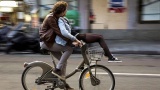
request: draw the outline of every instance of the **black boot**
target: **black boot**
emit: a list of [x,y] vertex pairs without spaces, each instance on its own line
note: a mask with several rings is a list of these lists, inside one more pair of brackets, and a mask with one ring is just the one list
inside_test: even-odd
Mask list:
[[61,70],[56,68],[53,72],[53,73],[57,74],[56,77],[57,75],[60,76],[62,75]]

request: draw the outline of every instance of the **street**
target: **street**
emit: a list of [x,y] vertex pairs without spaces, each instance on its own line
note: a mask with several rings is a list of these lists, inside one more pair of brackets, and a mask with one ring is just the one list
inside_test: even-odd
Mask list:
[[[114,55],[123,61],[122,63],[109,63],[107,62],[107,58],[104,57],[102,61],[99,62],[99,64],[102,64],[106,66],[114,73],[116,82],[115,89],[116,90],[160,90],[160,85],[159,87],[160,79],[160,55],[148,55],[130,54],[116,54]],[[8,55],[1,53],[0,56],[0,90],[23,90],[21,83],[21,75],[24,69],[23,64],[24,62],[39,61],[44,61],[52,65],[51,58],[49,55],[29,54],[13,54],[15,53]],[[72,54],[68,61],[67,72],[69,72],[76,68],[76,64],[77,65],[81,62],[82,58],[83,57],[79,54]],[[81,73],[78,73],[71,77],[72,78],[67,79],[67,81],[71,86],[75,88],[75,90],[78,90],[78,82],[79,74]]]

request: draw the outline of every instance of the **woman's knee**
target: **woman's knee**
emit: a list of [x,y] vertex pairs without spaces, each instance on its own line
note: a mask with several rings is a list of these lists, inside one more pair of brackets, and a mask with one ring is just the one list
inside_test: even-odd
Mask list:
[[79,34],[75,37],[79,40],[83,40],[83,42],[86,38],[86,34]]
[[97,35],[97,39],[99,43],[101,41],[104,40],[103,35]]
[[103,39],[103,35],[98,35],[100,39]]
[[69,46],[67,47],[67,51],[68,51],[72,53],[73,52],[73,48]]
[[70,51],[73,52],[73,48],[71,47]]

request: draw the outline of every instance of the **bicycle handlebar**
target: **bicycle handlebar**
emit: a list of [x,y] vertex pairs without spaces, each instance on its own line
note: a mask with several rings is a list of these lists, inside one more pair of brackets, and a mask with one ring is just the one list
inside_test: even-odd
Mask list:
[[87,44],[82,40],[81,39],[82,46],[80,46],[80,48],[85,45]]

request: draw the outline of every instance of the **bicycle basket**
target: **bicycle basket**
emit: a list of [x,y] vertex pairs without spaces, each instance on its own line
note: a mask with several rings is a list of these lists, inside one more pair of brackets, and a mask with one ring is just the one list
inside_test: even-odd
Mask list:
[[98,46],[93,46],[95,47],[89,47],[86,51],[86,53],[90,61],[91,60],[92,61],[101,60],[102,56],[103,56],[104,52],[102,48]]

